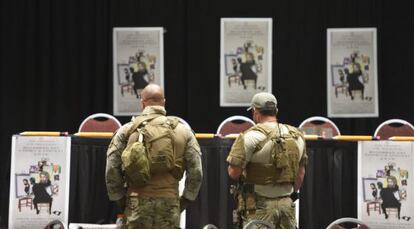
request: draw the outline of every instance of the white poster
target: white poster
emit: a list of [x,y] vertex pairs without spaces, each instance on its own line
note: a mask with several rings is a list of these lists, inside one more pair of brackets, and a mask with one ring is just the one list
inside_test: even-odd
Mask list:
[[272,18],[221,18],[221,53],[220,58],[221,62],[220,85],[220,106],[250,106],[251,99],[253,95],[259,92],[272,92]]
[[380,229],[410,229],[414,228],[414,204],[413,175],[414,157],[413,142],[394,141],[363,141],[358,143],[358,153],[359,157],[358,162],[358,218],[365,223],[371,228]]
[[9,228],[29,229],[44,228],[47,224],[53,220],[59,220],[68,225],[70,159],[70,151],[71,141],[70,137],[51,137],[29,136],[19,136],[15,135],[12,139],[12,153],[10,179],[9,220]]
[[328,117],[378,117],[378,92],[377,57],[376,34],[376,28],[359,28],[355,29],[327,29],[327,99]]
[[113,101],[114,115],[126,115],[124,116],[136,115],[141,112],[140,103],[140,94],[143,88],[150,83],[154,83],[163,86],[164,82],[163,63],[163,27],[149,27],[147,28],[114,28],[113,33]]

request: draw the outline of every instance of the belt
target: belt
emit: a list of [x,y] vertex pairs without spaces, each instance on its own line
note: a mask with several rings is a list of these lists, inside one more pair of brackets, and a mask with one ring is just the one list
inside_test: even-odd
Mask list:
[[277,197],[267,197],[259,195],[256,194],[257,197],[259,198],[271,200],[277,200],[286,198],[290,198],[290,195],[286,195]]

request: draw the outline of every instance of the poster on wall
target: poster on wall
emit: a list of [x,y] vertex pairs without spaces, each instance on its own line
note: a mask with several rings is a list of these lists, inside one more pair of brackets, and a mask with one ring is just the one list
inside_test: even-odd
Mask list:
[[147,27],[145,28],[114,28],[113,31],[113,111],[114,115],[123,116],[127,116],[136,115],[141,112],[140,103],[140,94],[143,88],[150,83],[154,83],[163,86],[164,82],[163,61],[163,27]]
[[354,28],[350,29],[327,29],[327,99],[328,117],[378,117],[378,86],[377,61],[376,28]]
[[360,141],[358,145],[358,218],[365,223],[371,228],[380,229],[388,229],[393,228],[408,229],[414,228],[414,204],[413,175],[414,157],[413,142],[373,141]]
[[15,135],[12,139],[12,153],[10,179],[9,214],[9,228],[44,228],[50,222],[54,220],[59,220],[67,225],[68,223],[70,159],[70,151],[71,141],[70,137],[19,136]]
[[272,18],[221,18],[221,43],[220,66],[220,106],[250,106],[250,102],[253,95],[259,92],[272,92]]

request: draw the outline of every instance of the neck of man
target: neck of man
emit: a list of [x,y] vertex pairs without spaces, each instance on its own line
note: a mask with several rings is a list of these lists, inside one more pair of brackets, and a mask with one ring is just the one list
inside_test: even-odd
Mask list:
[[259,123],[271,122],[275,122],[275,123],[277,122],[277,118],[274,116],[261,116],[260,119]]

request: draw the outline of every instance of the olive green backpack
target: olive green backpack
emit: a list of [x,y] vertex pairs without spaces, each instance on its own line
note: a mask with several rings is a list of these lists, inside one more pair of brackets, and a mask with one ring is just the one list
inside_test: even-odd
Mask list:
[[152,174],[171,172],[175,165],[174,140],[174,130],[178,123],[178,120],[173,118],[167,117],[166,122],[160,122],[155,120],[162,115],[143,115],[135,118],[129,132],[129,137],[128,144],[121,156],[125,178],[129,187],[143,187],[150,179]]

